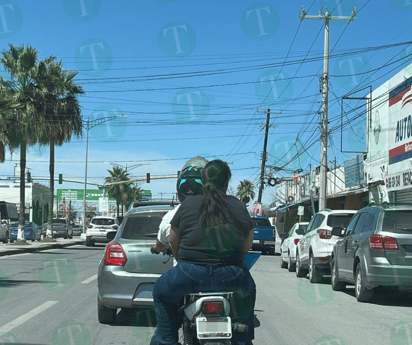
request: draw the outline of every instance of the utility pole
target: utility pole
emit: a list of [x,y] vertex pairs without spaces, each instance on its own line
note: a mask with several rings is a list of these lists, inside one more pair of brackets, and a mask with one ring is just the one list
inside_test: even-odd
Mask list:
[[321,138],[321,157],[319,189],[319,211],[320,211],[326,208],[327,196],[327,156],[328,134],[328,85],[329,63],[329,24],[331,20],[347,20],[350,24],[356,16],[355,7],[350,16],[333,16],[329,10],[324,14],[321,9],[318,16],[308,16],[303,7],[300,13],[300,20],[309,19],[324,20],[325,24],[324,60],[324,70],[322,78],[322,91],[323,95],[322,110],[321,133],[320,140]]

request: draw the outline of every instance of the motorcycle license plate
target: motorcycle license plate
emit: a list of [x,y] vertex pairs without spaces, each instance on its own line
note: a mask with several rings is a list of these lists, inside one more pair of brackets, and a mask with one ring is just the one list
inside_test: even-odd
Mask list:
[[197,337],[199,340],[206,339],[230,339],[232,336],[232,332],[231,321],[230,317],[198,317],[196,320]]

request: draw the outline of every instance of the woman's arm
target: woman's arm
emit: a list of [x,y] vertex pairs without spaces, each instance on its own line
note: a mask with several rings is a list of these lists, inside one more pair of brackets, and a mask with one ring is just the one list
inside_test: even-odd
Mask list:
[[170,232],[170,243],[172,248],[173,254],[176,260],[178,260],[178,250],[180,242],[179,230],[176,228],[172,226]]
[[254,235],[253,228],[249,231],[248,237],[245,239],[245,243],[244,252],[248,252],[252,248],[253,240]]

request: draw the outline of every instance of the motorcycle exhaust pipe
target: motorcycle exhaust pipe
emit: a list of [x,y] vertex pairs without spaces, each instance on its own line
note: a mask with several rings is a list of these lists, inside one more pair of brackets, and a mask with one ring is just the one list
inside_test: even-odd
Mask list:
[[233,332],[237,332],[244,333],[248,332],[248,326],[246,324],[238,323],[234,323],[232,326]]

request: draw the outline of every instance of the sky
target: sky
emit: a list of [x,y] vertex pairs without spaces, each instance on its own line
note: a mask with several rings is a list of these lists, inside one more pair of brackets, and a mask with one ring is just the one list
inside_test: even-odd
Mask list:
[[[136,1],[76,0],[14,1],[0,0],[0,50],[7,50],[9,45],[31,45],[38,50],[40,60],[53,55],[62,61],[65,68],[79,72],[75,81],[84,87],[85,95],[80,97],[83,119],[90,122],[88,150],[88,182],[102,184],[115,163],[127,168],[132,178],[177,174],[187,159],[199,155],[211,159],[218,158],[229,162],[232,172],[231,190],[236,190],[240,180],[248,179],[259,186],[267,109],[270,109],[270,126],[268,134],[265,180],[271,177],[291,178],[298,170],[303,174],[320,164],[320,126],[322,103],[320,76],[323,72],[324,20],[299,19],[302,7],[309,16],[319,16],[319,11],[332,13],[330,29],[329,90],[329,132],[328,161],[340,166],[351,157],[366,150],[366,131],[365,98],[371,89],[375,89],[410,63],[412,0],[366,0],[236,1],[144,0]],[[84,181],[87,131],[83,130],[84,136],[56,148],[56,178],[60,172],[68,180]],[[49,147],[34,146],[28,149],[27,164],[33,178],[48,176]],[[141,189],[150,189],[154,198],[169,198],[175,193],[176,179],[163,179],[140,184]],[[6,162],[0,165],[0,178],[4,179],[13,175],[20,156],[18,152],[7,153]],[[265,186],[262,202],[269,205],[276,197],[276,188]],[[55,188],[83,188],[83,184],[65,182]],[[356,16],[351,23],[341,17],[349,17],[356,6]],[[96,120],[108,120],[98,126]],[[9,77],[3,69],[0,74]]]

